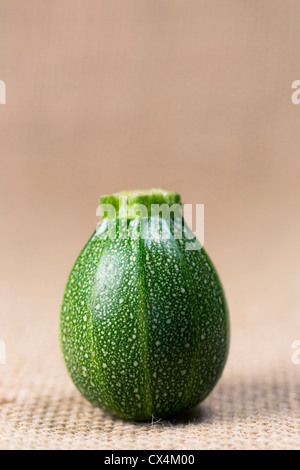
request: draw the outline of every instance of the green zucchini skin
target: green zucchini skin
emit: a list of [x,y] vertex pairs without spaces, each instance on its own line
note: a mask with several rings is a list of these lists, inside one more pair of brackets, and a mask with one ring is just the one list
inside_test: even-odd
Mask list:
[[67,281],[60,315],[60,336],[63,355],[69,373],[74,383],[83,396],[94,405],[121,418],[135,420],[164,417],[195,406],[209,394],[219,379],[227,359],[229,343],[229,322],[227,305],[222,287],[216,271],[204,249],[198,244],[194,250],[186,249],[190,239],[185,234],[181,240],[174,237],[174,220],[168,225],[161,217],[158,222],[160,233],[166,233],[168,237],[157,237],[157,233],[145,239],[141,236],[141,227],[137,218],[126,221],[131,236],[127,238],[120,237],[120,224],[117,218],[115,240],[109,236],[109,225],[106,219],[102,221],[78,257]]

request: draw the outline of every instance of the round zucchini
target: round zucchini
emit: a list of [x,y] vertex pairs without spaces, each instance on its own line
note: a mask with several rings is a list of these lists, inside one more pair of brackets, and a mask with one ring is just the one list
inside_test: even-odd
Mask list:
[[176,210],[181,207],[180,196],[176,193],[159,190],[123,192],[101,197],[102,218],[96,230],[82,250],[69,276],[65,290],[60,316],[60,336],[63,355],[69,373],[74,383],[83,396],[93,404],[121,418],[136,420],[164,417],[195,406],[209,394],[217,382],[222,372],[227,358],[229,343],[229,322],[227,305],[218,275],[208,256]]

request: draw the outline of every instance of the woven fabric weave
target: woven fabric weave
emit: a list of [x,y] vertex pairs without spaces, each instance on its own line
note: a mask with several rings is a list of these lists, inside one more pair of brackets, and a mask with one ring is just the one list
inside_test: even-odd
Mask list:
[[155,420],[145,423],[133,423],[114,418],[89,404],[77,391],[68,376],[63,363],[58,342],[58,318],[42,317],[38,322],[27,319],[27,328],[15,319],[7,320],[1,331],[6,340],[7,352],[7,364],[0,366],[1,381],[0,394],[0,449],[168,449],[300,449],[300,416],[299,407],[300,385],[300,365],[293,364],[291,359],[292,351],[289,332],[279,323],[271,328],[257,324],[258,329],[250,331],[233,328],[230,353],[225,371],[217,386],[208,398],[195,409],[169,420]]

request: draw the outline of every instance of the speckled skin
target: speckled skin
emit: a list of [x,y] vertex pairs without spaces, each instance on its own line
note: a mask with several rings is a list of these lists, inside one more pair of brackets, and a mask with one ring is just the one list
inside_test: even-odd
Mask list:
[[174,239],[174,222],[171,218],[170,228],[164,219],[158,218],[159,233],[169,234],[169,239],[161,236],[142,238],[139,220],[135,218],[127,221],[131,236],[126,239],[120,238],[119,223],[117,219],[116,239],[110,239],[108,221],[104,219],[81,252],[71,272],[66,286],[61,313],[61,344],[66,365],[72,379],[79,390],[91,403],[122,418],[138,420],[166,416],[194,406],[208,395],[221,375],[227,358],[229,341],[229,324],[227,306],[218,276],[204,249],[198,245],[195,250],[186,250],[187,239]]

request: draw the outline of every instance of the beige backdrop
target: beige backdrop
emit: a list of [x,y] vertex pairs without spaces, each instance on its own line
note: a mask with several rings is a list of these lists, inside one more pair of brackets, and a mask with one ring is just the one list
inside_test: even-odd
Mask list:
[[[0,105],[1,204],[1,294],[0,339],[6,343],[7,365],[0,365],[0,448],[22,448],[194,449],[203,448],[300,448],[300,366],[292,363],[292,342],[300,338],[299,303],[299,249],[300,107],[291,103],[291,82],[300,78],[300,30],[299,26],[300,4],[297,0],[230,1],[216,0],[51,0],[0,0],[0,77],[7,85],[7,105]],[[89,405],[76,391],[65,370],[58,344],[58,316],[66,277],[76,257],[97,223],[96,208],[100,195],[124,189],[156,187],[178,191],[186,203],[205,203],[205,245],[221,276],[230,308],[232,337],[230,354],[224,374],[211,396],[192,413],[171,421],[135,425],[114,419]]]

